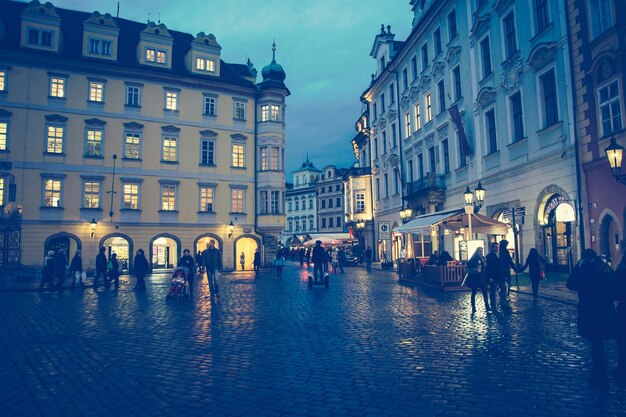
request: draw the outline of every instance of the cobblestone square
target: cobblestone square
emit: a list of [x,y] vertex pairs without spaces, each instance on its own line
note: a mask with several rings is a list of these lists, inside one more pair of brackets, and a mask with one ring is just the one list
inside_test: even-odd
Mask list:
[[[4,359],[0,372],[0,416],[280,416],[557,416],[620,416],[626,412],[626,389],[612,379],[609,391],[591,390],[588,383],[589,363],[587,343],[576,335],[576,308],[573,303],[544,297],[535,304],[528,294],[512,293],[513,312],[487,315],[481,310],[471,318],[468,292],[444,292],[419,286],[399,284],[396,274],[352,268],[332,277],[330,288],[306,289],[306,271],[291,263],[281,281],[269,270],[256,279],[248,273],[223,274],[220,300],[211,304],[205,279],[197,287],[193,302],[165,304],[169,281],[167,276],[150,277],[147,293],[133,292],[131,284],[123,285],[118,292],[101,288],[54,293],[31,291],[0,292],[0,353]],[[616,365],[615,345],[609,342],[608,353],[611,367]]]

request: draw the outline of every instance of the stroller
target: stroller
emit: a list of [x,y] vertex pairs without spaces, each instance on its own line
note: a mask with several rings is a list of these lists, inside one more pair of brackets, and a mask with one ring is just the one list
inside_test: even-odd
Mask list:
[[187,275],[190,271],[186,268],[176,267],[172,274],[172,279],[171,283],[170,288],[166,297],[166,302],[172,301],[172,300],[181,302],[187,300],[189,297],[189,286],[187,279]]

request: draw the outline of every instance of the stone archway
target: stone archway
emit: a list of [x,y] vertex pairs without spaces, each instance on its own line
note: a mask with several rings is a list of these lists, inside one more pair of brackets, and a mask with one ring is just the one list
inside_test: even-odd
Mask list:
[[[234,270],[241,269],[240,261],[241,253],[244,252],[244,270],[251,270],[255,251],[257,248],[260,253],[262,249],[260,240],[254,235],[245,234],[237,237],[233,243],[233,264]],[[263,261],[263,257],[261,253],[261,263]]]
[[215,242],[215,245],[218,250],[223,251],[223,243],[222,239],[218,236],[214,234],[210,233],[206,233],[198,236],[194,241],[193,250],[195,251],[193,255],[199,251],[201,252],[205,250],[207,246],[206,246],[212,238]]
[[49,250],[53,250],[56,254],[62,248],[66,253],[66,258],[71,259],[74,254],[77,250],[82,250],[82,243],[79,237],[73,234],[66,232],[62,232],[51,235],[45,240],[44,247],[44,257]]
[[599,225],[597,233],[597,239],[599,246],[599,254],[611,259],[613,267],[617,265],[621,258],[620,244],[623,238],[623,236],[619,221],[616,215],[611,210],[605,209],[599,218]]
[[166,233],[155,235],[150,241],[149,246],[149,261],[152,269],[169,269],[175,267],[181,254],[181,242],[179,238],[174,235]]
[[112,253],[116,253],[118,261],[122,264],[122,267],[125,272],[133,270],[133,261],[134,257],[133,244],[133,240],[127,235],[120,233],[112,233],[105,236],[100,240],[99,247],[105,247],[107,258],[110,258]]

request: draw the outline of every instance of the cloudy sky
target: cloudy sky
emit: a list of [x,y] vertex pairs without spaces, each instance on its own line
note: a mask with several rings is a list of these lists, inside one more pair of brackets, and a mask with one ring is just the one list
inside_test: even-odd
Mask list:
[[[412,15],[409,0],[187,0],[183,1],[147,0],[120,0],[120,18],[143,21],[160,19],[170,29],[196,34],[201,31],[214,34],[222,47],[222,59],[228,62],[243,63],[248,55],[259,71],[271,61],[271,44],[275,37],[277,46],[277,60],[285,69],[287,76],[286,83],[292,94],[287,100],[287,174],[299,166],[309,152],[311,161],[320,167],[331,163],[345,168],[354,162],[350,141],[354,134],[354,124],[361,112],[360,94],[369,86],[370,75],[375,69],[375,62],[369,55],[375,35],[379,32],[380,24],[391,25],[397,40],[404,40],[410,31]],[[95,10],[116,14],[117,0],[52,0],[54,6],[90,12]]]

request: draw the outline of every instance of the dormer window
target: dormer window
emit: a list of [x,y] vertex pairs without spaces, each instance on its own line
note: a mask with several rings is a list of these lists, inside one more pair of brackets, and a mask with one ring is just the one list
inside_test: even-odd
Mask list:
[[137,58],[140,63],[150,65],[161,67],[171,68],[173,45],[173,38],[164,24],[157,24],[150,21],[140,35],[140,41],[137,47]]
[[119,29],[114,18],[109,13],[101,14],[95,10],[83,24],[83,45],[82,52],[83,56],[94,58],[112,60],[116,60],[117,56]]
[[52,48],[53,42],[53,33],[52,31],[36,29],[34,28],[28,28],[28,36],[27,43],[30,45],[43,47],[48,48]]
[[106,56],[111,56],[112,45],[111,41],[99,39],[93,39],[93,38],[89,40],[90,46],[89,52],[90,54]]
[[196,70],[201,71],[211,72],[215,72],[215,63],[213,60],[205,58],[200,57],[196,57]]
[[146,48],[145,58],[146,62],[161,64],[166,64],[166,52],[167,51],[150,48]]

